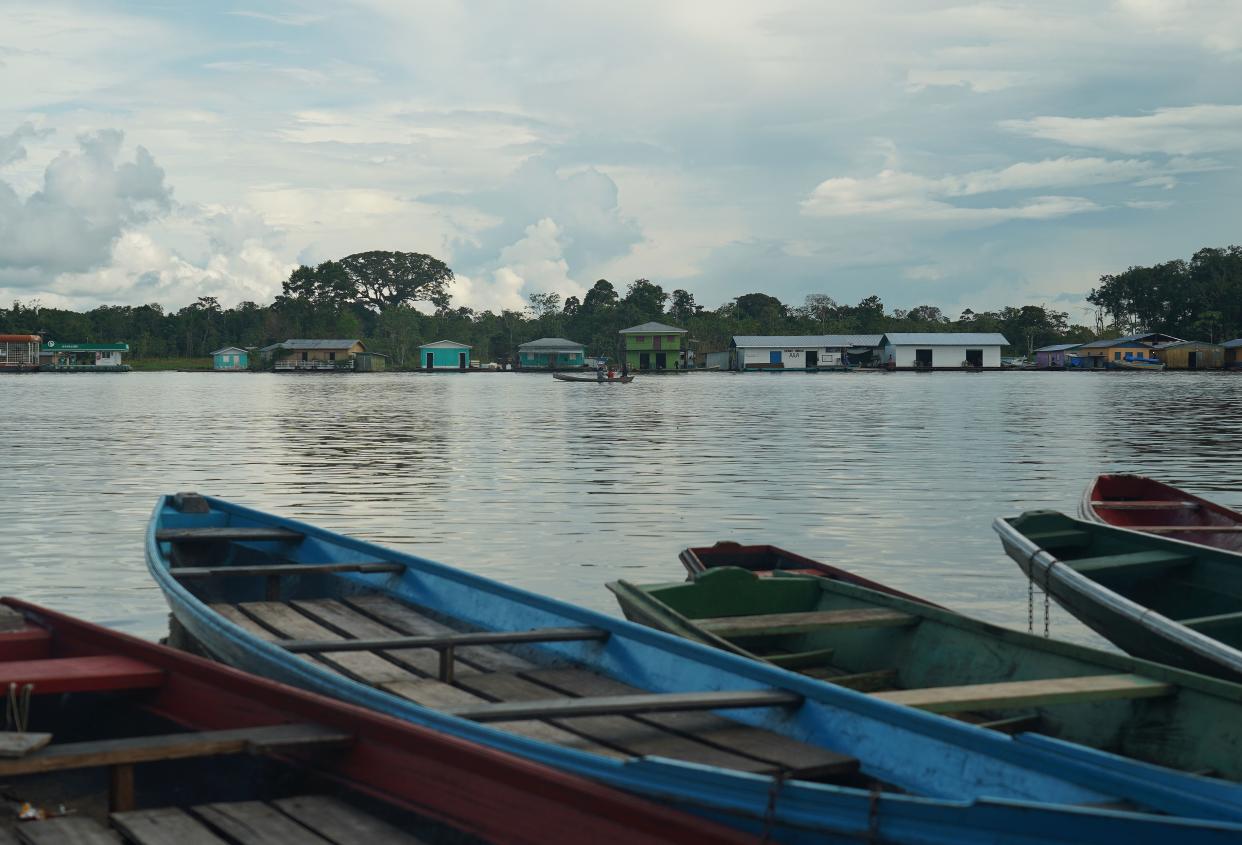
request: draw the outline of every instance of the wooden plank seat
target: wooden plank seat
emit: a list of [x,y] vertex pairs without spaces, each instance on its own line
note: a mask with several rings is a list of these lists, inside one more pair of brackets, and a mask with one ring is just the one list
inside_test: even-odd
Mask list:
[[164,681],[164,672],[159,668],[135,659],[116,655],[7,661],[0,663],[0,689],[7,689],[11,683],[20,688],[31,684],[33,694],[141,689],[160,687]]
[[802,705],[803,697],[796,693],[780,690],[741,690],[680,693],[655,693],[585,698],[565,698],[520,702],[503,702],[473,707],[451,708],[445,712],[474,721],[485,722],[530,718],[540,719],[600,715],[625,715],[647,713]]
[[138,845],[226,845],[226,840],[217,836],[203,823],[182,809],[174,807],[165,807],[111,813],[110,822],[125,835],[126,839]]
[[406,569],[404,564],[389,562],[333,562],[335,563],[303,564],[246,565],[215,567],[196,567],[186,566],[169,568],[170,574],[179,579],[260,576],[292,576],[350,572],[367,573],[379,573],[402,572]]
[[1091,501],[1092,506],[1097,509],[1120,510],[1194,510],[1200,507],[1199,503],[1183,501],[1163,500],[1130,500],[1126,501]]
[[19,825],[16,829],[17,837],[15,841],[28,845],[120,845],[122,840],[116,833],[107,829],[103,824],[89,817],[63,816],[32,823]]
[[0,661],[31,660],[47,658],[51,652],[52,637],[47,629],[36,627],[24,627],[16,630],[0,632]]
[[1194,558],[1187,555],[1179,555],[1161,551],[1146,551],[1075,559],[1063,561],[1079,574],[1094,576],[1103,574],[1108,575],[1120,572],[1128,574],[1153,574],[1170,569],[1186,566],[1194,562]]
[[1027,539],[1045,549],[1069,548],[1079,546],[1085,546],[1090,543],[1091,535],[1088,531],[1077,529],[1050,531],[1030,534]]
[[836,649],[826,648],[810,650],[802,652],[764,654],[764,659],[773,664],[784,668],[798,671],[810,668],[822,667],[831,660]]
[[160,542],[182,543],[187,542],[260,541],[300,542],[306,536],[300,532],[274,527],[248,527],[214,526],[210,527],[171,528],[156,530],[156,540]]
[[262,753],[318,747],[341,747],[353,741],[350,734],[312,724],[283,724],[262,727],[156,735],[49,745],[22,758],[0,760],[0,777],[4,777],[105,766],[117,766],[180,759],[250,753]]
[[1196,630],[1202,631],[1206,629],[1211,629],[1236,626],[1242,623],[1242,611],[1176,620],[1181,624]]
[[917,617],[896,611],[881,609],[861,608],[852,609],[769,614],[698,619],[694,622],[700,627],[718,636],[729,638],[797,633],[833,629],[865,628],[915,625],[918,621]]
[[1043,706],[1089,701],[1161,697],[1173,694],[1176,686],[1129,673],[956,686],[901,690],[873,693],[874,698],[940,713]]

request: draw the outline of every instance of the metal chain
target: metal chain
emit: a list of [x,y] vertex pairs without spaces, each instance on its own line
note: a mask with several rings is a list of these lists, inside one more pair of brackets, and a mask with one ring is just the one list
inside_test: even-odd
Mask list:
[[1033,634],[1034,628],[1034,580],[1028,577],[1028,633]]
[[762,845],[767,845],[771,840],[772,828],[776,820],[776,807],[781,788],[790,773],[787,769],[780,769],[773,778],[769,790],[768,801],[764,816],[762,836],[760,841]]

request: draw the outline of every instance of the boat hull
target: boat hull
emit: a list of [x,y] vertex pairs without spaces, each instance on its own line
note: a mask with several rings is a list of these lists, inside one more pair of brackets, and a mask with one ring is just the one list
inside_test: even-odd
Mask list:
[[628,384],[634,380],[634,376],[631,375],[600,379],[595,377],[566,375],[555,371],[552,375],[554,379],[561,381],[583,383],[608,384]]
[[1115,527],[1134,530],[1242,554],[1242,513],[1186,492],[1178,488],[1141,475],[1119,474],[1098,475],[1088,486],[1080,504],[1081,518]]
[[[655,757],[622,760],[550,744],[425,707],[301,659],[219,615],[170,573],[169,544],[156,539],[157,529],[195,524],[195,517],[178,513],[170,496],[158,501],[146,538],[148,564],[179,622],[216,657],[234,665],[358,704],[421,725],[634,792],[780,842],[846,842],[868,837],[926,845],[1005,841],[1020,830],[1024,842],[1113,842],[1121,832],[1134,842],[1160,842],[1173,835],[1185,841],[1223,841],[1242,832],[1242,803],[1197,779],[1041,737],[1007,737],[819,683],[600,614],[483,579],[457,569],[210,498],[206,524],[278,528],[302,534],[301,544],[280,554],[306,564],[365,559],[404,565],[404,573],[347,573],[308,576],[298,583],[306,588],[327,586],[340,595],[379,593],[413,605],[436,609],[464,628],[516,631],[559,626],[592,627],[607,633],[606,640],[539,645],[539,657],[582,665],[650,692],[781,689],[803,697],[799,707],[725,710],[731,720],[845,754],[864,753],[866,774],[907,791],[889,792],[778,778]],[[1084,805],[1123,800],[1183,818],[1102,810]],[[250,551],[262,551],[272,544],[249,543]],[[226,579],[210,588],[227,590]]]

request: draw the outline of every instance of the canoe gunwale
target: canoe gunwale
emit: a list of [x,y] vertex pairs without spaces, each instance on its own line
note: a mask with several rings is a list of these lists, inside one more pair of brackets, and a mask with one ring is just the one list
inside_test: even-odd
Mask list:
[[[1163,639],[1233,672],[1242,678],[1242,653],[1123,596],[1074,570],[1071,565],[1043,549],[1012,526],[1005,517],[997,517],[993,522],[993,527],[1000,537],[1007,552],[1034,583],[1055,598],[1072,613],[1053,584],[1068,593],[1074,594],[1115,614]],[[1166,541],[1185,545],[1199,553],[1203,547],[1181,541],[1162,538]],[[1128,531],[1150,540],[1150,535],[1116,526],[1104,525],[1114,530]],[[1082,621],[1110,640],[1109,635],[1084,619]]]

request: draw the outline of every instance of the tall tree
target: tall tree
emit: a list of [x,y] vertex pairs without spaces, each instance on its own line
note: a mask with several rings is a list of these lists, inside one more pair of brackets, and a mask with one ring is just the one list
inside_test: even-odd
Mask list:
[[623,300],[623,304],[631,306],[646,320],[653,320],[663,316],[665,304],[668,299],[668,295],[659,285],[655,284],[644,278],[640,278],[631,283]]

